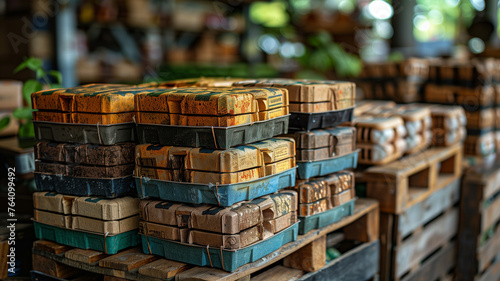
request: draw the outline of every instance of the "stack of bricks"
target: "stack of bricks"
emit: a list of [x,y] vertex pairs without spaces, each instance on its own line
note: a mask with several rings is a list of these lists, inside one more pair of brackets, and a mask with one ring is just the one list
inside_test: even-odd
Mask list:
[[[129,196],[134,190],[134,182],[133,178],[135,145],[133,137],[122,138],[123,143],[105,134],[101,135],[100,126],[111,128],[118,126],[132,126],[134,111],[134,95],[138,92],[150,92],[156,90],[122,85],[106,85],[92,84],[73,88],[42,91],[32,94],[34,122],[38,141],[35,146],[36,169],[35,180],[38,192],[33,194],[34,206],[35,235],[39,239],[45,239],[73,247],[101,251],[108,254],[114,254],[123,249],[138,245],[140,241],[137,231],[139,224],[139,200]],[[74,137],[78,135],[85,135],[86,126],[93,128],[95,135],[82,138]]]
[[335,222],[344,217],[352,214],[355,199],[354,184],[354,175],[352,171],[344,170],[354,168],[357,164],[357,155],[355,137],[355,127],[339,127],[341,123],[351,120],[354,105],[355,85],[349,82],[331,81],[320,81],[277,79],[238,81],[234,85],[248,87],[274,87],[287,89],[290,95],[290,133],[286,136],[295,139],[297,150],[296,154],[298,167],[297,184],[290,188],[298,192],[298,214],[301,221],[299,233],[304,234],[313,229],[317,229]]
[[365,63],[361,74],[359,78],[356,82],[360,90],[359,95],[364,99],[391,100],[400,103],[406,103],[420,101],[421,93],[427,79],[429,70],[428,67],[429,61],[424,59],[412,58],[399,62]]
[[[215,267],[230,271],[277,250],[281,245],[295,240],[297,236],[297,192],[283,189],[295,184],[295,141],[290,138],[276,138],[274,132],[262,138],[262,132],[253,135],[251,143],[244,142],[234,146],[219,141],[218,130],[247,130],[264,126],[273,126],[275,119],[288,118],[288,90],[278,88],[206,87],[198,82],[174,81],[157,84],[158,92],[136,94],[135,99],[139,129],[147,127],[159,134],[169,135],[169,138],[152,138],[148,133],[140,134],[140,144],[136,148],[136,167],[135,174],[137,190],[141,199],[140,232],[145,253],[159,255],[168,259],[203,266]],[[196,133],[207,128],[211,138],[201,140]],[[171,130],[183,129],[184,134],[173,135]],[[256,251],[252,257],[244,256],[247,251]],[[186,146],[171,145],[179,140]],[[276,132],[285,133],[287,128],[283,127]],[[190,132],[194,135],[195,140],[190,139]]]
[[461,105],[465,111],[467,119],[467,135],[464,147],[464,152],[472,164],[493,158],[496,150],[499,143],[500,117],[498,108],[500,104],[500,87],[497,81],[500,81],[500,75],[498,71],[499,60],[490,58],[488,59],[473,59],[464,61],[446,60],[440,60],[431,64],[429,74],[429,81],[425,88],[424,97],[424,101],[429,103],[450,104]]

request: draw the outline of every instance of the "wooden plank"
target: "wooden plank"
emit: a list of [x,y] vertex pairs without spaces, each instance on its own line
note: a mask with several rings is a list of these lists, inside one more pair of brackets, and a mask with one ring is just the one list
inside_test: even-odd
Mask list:
[[500,252],[500,226],[498,226],[495,232],[491,238],[483,245],[478,249],[477,257],[478,269],[479,272],[483,272],[490,264],[493,260]]
[[481,222],[480,209],[482,205],[482,187],[480,184],[468,182],[466,175],[462,184],[461,193],[461,198],[467,198],[467,200],[461,200],[460,205],[460,219],[458,241],[458,247],[460,250],[458,253],[457,264],[455,276],[458,281],[466,281],[473,280],[475,275],[478,273],[478,261],[474,258],[477,254],[477,250],[479,246]]
[[438,280],[441,281],[454,281],[455,279],[454,280],[454,276],[453,274],[449,274],[445,276]]
[[129,250],[104,258],[99,261],[99,266],[109,268],[126,271],[130,271],[137,268],[142,266],[157,259],[157,256],[144,254],[140,248],[134,248]]
[[270,280],[277,281],[292,281],[296,280],[304,274],[302,270],[290,268],[278,265],[254,277],[251,277],[250,281],[266,281]]
[[441,189],[436,191],[423,201],[420,202],[412,206],[403,213],[397,217],[397,224],[398,236],[395,241],[401,241],[403,237],[405,237],[413,232],[414,230],[430,221],[438,215],[451,207],[458,202],[460,194],[460,179],[457,179],[449,185]]
[[108,256],[108,255],[102,252],[100,252],[92,250],[79,249],[75,248],[64,253],[64,256],[68,259],[85,263],[91,264],[96,262]]
[[394,222],[396,216],[392,214],[380,213],[380,269],[379,271],[381,280],[388,280],[391,275],[392,255],[393,244],[394,228],[395,223]]
[[364,242],[370,242],[378,239],[379,235],[379,226],[380,228],[379,219],[379,211],[373,210],[354,222],[348,225],[344,229],[344,235],[347,240],[354,240]]
[[[75,277],[71,277],[70,279],[64,279],[55,277],[45,273],[39,271],[31,270],[30,272],[31,280],[42,281],[64,281],[68,280],[75,281],[101,281],[103,280],[103,276],[101,275],[89,273],[82,273]],[[24,280],[24,278],[23,278],[19,280]]]
[[483,232],[487,230],[492,226],[496,225],[496,224],[500,219],[500,197],[499,197],[494,200],[494,201],[490,203],[488,207],[482,210],[481,225],[481,232]]
[[324,235],[319,237],[305,246],[293,253],[284,258],[284,266],[290,267],[306,271],[311,272],[318,270],[323,267],[326,263],[326,235]]
[[[197,267],[185,271],[175,276],[175,280],[218,280],[213,276],[215,276],[222,281],[226,280],[236,280],[266,267],[280,260],[301,248],[305,246],[305,245],[319,237],[342,228],[350,224],[366,214],[374,210],[378,211],[378,204],[375,200],[364,198],[356,199],[355,207],[353,215],[344,218],[338,222],[317,230],[312,231],[305,235],[299,236],[296,241],[285,245],[278,250],[262,258],[255,262],[243,266],[233,272],[227,272],[217,269],[203,268]],[[203,276],[198,275],[203,273]]]
[[304,274],[299,280],[303,281],[308,280],[321,281],[334,280],[351,281],[368,280],[376,275],[379,270],[379,244],[378,240],[367,243],[364,243],[345,253],[343,255],[327,264],[326,266],[315,272]]
[[497,157],[496,161],[489,165],[485,163],[486,164],[477,165],[467,170],[464,179],[464,183],[468,185],[469,184],[479,185],[483,187],[484,191],[483,198],[488,198],[500,191],[500,157]]
[[32,254],[32,269],[38,271],[45,273],[52,276],[64,279],[81,273],[81,271],[75,268],[62,264],[40,255]]
[[59,254],[67,251],[71,249],[72,249],[72,247],[64,245],[49,241],[45,240],[38,240],[34,242],[33,247],[42,251],[44,251],[55,254]]
[[484,198],[488,198],[500,191],[500,166],[498,163],[497,165],[491,174],[487,177],[485,181],[483,181],[484,187]]
[[448,158],[444,158],[440,159],[438,165],[439,169],[435,186],[430,188],[433,190],[440,189],[445,186],[449,185],[453,180],[462,176],[463,172],[463,150],[461,145],[459,150],[452,153]]
[[[175,280],[178,281],[186,280],[193,281],[205,281],[226,280],[236,280],[228,277],[231,275],[227,272],[220,269],[211,268],[205,267],[195,267],[185,271],[175,276]],[[244,275],[243,277],[248,275]]]
[[394,264],[395,265],[394,272],[396,277],[400,277],[409,270],[416,267],[424,258],[440,247],[446,244],[456,233],[458,229],[458,208],[454,208],[441,216],[425,227],[422,231],[415,233],[407,239],[399,246],[395,247],[394,252],[395,257]]
[[82,262],[69,259],[64,257],[64,255],[57,255],[36,249],[32,249],[34,254],[43,256],[50,259],[65,265],[86,271],[99,274],[104,275],[114,276],[124,278],[131,280],[150,281],[159,281],[159,278],[154,278],[147,276],[138,274],[137,270],[133,271],[125,271],[108,268],[99,267],[95,264],[90,264],[86,262]]
[[441,277],[445,277],[455,264],[455,258],[456,244],[457,243],[453,242],[440,249],[437,253],[433,254],[432,257],[427,260],[415,271],[404,277],[401,281],[409,281],[432,280],[437,280]]
[[384,212],[399,214],[404,212],[408,208],[417,203],[425,199],[431,194],[433,190],[440,189],[450,184],[461,175],[461,171],[462,147],[459,143],[456,145],[444,148],[431,148],[418,154],[408,156],[386,165],[376,166],[367,169],[365,173],[365,178],[367,178],[366,191],[367,197],[377,199],[380,203],[380,209]]
[[103,280],[103,276],[99,274],[95,274],[86,272],[86,273],[83,274],[73,279],[70,280],[72,281],[101,281]]
[[333,232],[335,233],[331,233],[326,236],[326,248],[333,247],[337,244],[345,240],[345,236],[343,233]]
[[497,262],[489,266],[489,267],[479,278],[475,278],[475,280],[483,281],[500,280],[500,253],[497,257]]
[[7,256],[9,253],[9,248],[8,241],[1,241],[0,244],[0,279],[4,279],[7,278],[9,265],[8,266],[9,259]]
[[177,262],[164,259],[160,259],[139,267],[138,272],[141,274],[155,278],[164,279],[172,278],[179,273],[187,270],[190,266],[184,263]]
[[124,281],[128,280],[128,279],[112,276],[110,276],[106,275],[105,277],[104,275],[103,281]]

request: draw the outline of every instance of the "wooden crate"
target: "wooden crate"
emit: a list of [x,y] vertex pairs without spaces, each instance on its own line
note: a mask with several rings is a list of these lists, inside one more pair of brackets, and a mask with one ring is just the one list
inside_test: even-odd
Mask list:
[[[257,261],[243,266],[233,272],[228,272],[218,269],[206,267],[197,267],[177,262],[170,261],[151,255],[143,254],[139,248],[132,248],[110,256],[97,251],[79,249],[63,246],[49,241],[35,241],[33,249],[33,253],[47,258],[64,265],[117,278],[123,278],[133,280],[148,280],[153,281],[172,278],[176,280],[249,280],[252,275],[279,262],[288,267],[274,270],[280,270],[280,275],[287,276],[294,275],[306,281],[314,277],[306,272],[316,271],[318,275],[325,274],[339,274],[347,279],[341,280],[367,280],[374,277],[378,272],[378,240],[379,214],[378,203],[370,199],[357,199],[354,214],[324,228],[312,231],[305,235],[299,236],[297,241],[286,244],[280,249]],[[337,241],[339,236],[346,240],[359,241],[355,247],[346,252],[340,257],[326,265],[326,246]],[[346,264],[355,264],[361,271],[351,275],[351,270],[346,269]],[[334,236],[327,238],[328,233],[336,232]],[[365,260],[364,264],[359,265],[361,257]]]
[[432,193],[448,185],[461,176],[462,170],[462,145],[458,144],[453,146],[441,148],[431,148],[425,151],[415,155],[411,155],[386,165],[371,167],[365,171],[363,177],[366,182],[366,197],[378,199],[381,211],[394,214],[401,214],[410,207],[426,198]]
[[381,213],[380,218],[381,267],[380,272],[381,280],[434,280],[448,277],[454,268],[455,244],[454,239],[457,233],[459,212],[457,205],[459,200],[460,190],[460,179],[455,179],[452,183],[427,195],[425,199],[413,205],[400,214]]
[[463,181],[461,193],[462,200],[460,206],[460,223],[458,241],[459,250],[458,255],[458,264],[456,272],[457,280],[496,280],[500,279],[500,156],[497,156],[496,162],[490,165],[485,164],[471,168],[465,174]]

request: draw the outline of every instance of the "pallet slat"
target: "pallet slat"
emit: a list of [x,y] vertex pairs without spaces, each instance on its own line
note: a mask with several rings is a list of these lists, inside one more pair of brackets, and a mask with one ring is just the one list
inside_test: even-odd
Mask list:
[[462,145],[456,145],[451,147],[441,148],[432,148],[418,154],[406,157],[387,165],[372,167],[366,170],[364,176],[367,180],[366,191],[368,197],[376,199],[380,202],[381,211],[385,212],[398,214],[403,212],[411,206],[425,199],[435,190],[443,188],[461,176],[462,154]]
[[500,223],[500,196],[498,196],[500,189],[500,157],[490,163],[486,163],[473,167],[466,171],[463,182],[461,192],[461,197],[466,199],[461,201],[460,210],[460,226],[458,238],[459,249],[456,272],[457,280],[494,280],[493,276],[499,276],[500,266],[492,262],[500,249],[500,228],[498,224]]
[[[361,244],[344,254],[343,258],[352,253],[357,253],[360,248],[371,249],[373,245],[378,244],[378,203],[370,199],[357,199],[355,205],[354,214],[326,227],[312,231],[305,235],[299,236],[298,240],[288,244],[271,254],[253,263],[245,265],[233,272],[228,272],[214,268],[202,267],[192,267],[185,264],[161,259],[139,265],[144,260],[138,259],[128,260],[127,256],[137,256],[137,248],[133,248],[112,256],[104,255],[100,252],[75,249],[71,249],[63,253],[56,254],[34,247],[34,253],[65,265],[108,276],[114,280],[119,280],[123,279],[132,280],[156,281],[174,278],[178,280],[250,280],[250,274],[267,267],[301,249],[320,237],[324,239],[328,233],[343,229],[342,237],[346,239],[360,239]],[[340,263],[340,258],[329,264]],[[376,264],[376,259],[369,258]],[[327,246],[323,245],[323,251]],[[365,233],[359,235],[360,231]],[[116,264],[109,261],[114,260]]]
[[344,254],[338,258],[333,260],[321,269],[313,273],[306,274],[297,280],[305,281],[320,280],[337,280],[350,281],[367,280],[376,275],[379,270],[379,244],[378,239],[369,243],[366,243]]
[[[458,203],[460,190],[460,179],[456,179],[455,181],[444,187],[431,193],[426,199],[412,206],[401,214],[396,214],[382,213],[380,219],[381,232],[380,236],[381,246],[381,267],[380,271],[382,280],[403,280],[423,270],[427,263],[426,259],[434,259],[438,249],[450,243],[458,230],[458,219],[459,213],[456,204]],[[425,276],[426,273],[419,273],[419,276]],[[435,280],[426,278],[422,280]]]
[[437,254],[433,255],[429,260],[425,261],[423,265],[416,271],[410,274],[401,280],[405,281],[436,280],[440,278],[441,281],[442,281],[453,267],[455,263],[455,253],[456,255],[455,243],[451,243],[446,246],[440,249]]
[[417,233],[415,233],[394,250],[396,267],[395,274],[399,277],[406,272],[419,264],[422,260],[448,241],[456,234],[458,227],[458,209],[451,209],[451,210],[431,223],[423,230]]

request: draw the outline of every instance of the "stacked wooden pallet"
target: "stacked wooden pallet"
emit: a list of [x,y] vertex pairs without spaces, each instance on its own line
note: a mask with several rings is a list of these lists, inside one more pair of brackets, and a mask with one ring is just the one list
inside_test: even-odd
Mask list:
[[460,205],[460,226],[458,234],[458,262],[456,270],[456,280],[496,280],[500,279],[500,199],[500,156],[497,155],[496,160],[492,163],[487,163],[468,169],[465,173],[461,190],[461,196],[463,199]]
[[[399,106],[389,102],[373,102],[367,101],[362,103],[357,113],[363,118],[363,114],[383,116],[385,114],[400,115],[407,130],[429,133],[423,150],[417,151],[399,159],[391,159],[379,165],[361,167],[357,172],[357,191],[367,197],[377,199],[380,204],[381,280],[434,280],[451,276],[455,263],[453,258],[456,244],[454,240],[458,230],[458,209],[459,189],[462,165],[462,139],[451,134],[462,128],[457,112],[460,108],[452,107],[448,108],[421,104],[410,104]],[[414,121],[418,112],[427,112],[426,117],[421,119],[419,127]],[[442,121],[433,124],[432,119]],[[432,143],[437,146],[427,148]]]
[[[107,120],[111,114],[120,114],[134,102],[132,113],[133,128],[128,124],[77,124],[36,120],[37,137],[43,141],[37,147],[40,186],[57,192],[36,193],[36,224],[84,232],[88,235],[104,231],[104,248],[74,242],[82,239],[66,232],[55,237],[45,234],[39,237],[57,242],[40,241],[34,245],[35,270],[33,274],[41,278],[47,274],[62,278],[74,276],[67,265],[110,276],[144,280],[168,279],[172,277],[205,279],[209,275],[228,280],[236,276],[245,277],[279,260],[294,275],[317,271],[321,275],[337,272],[349,280],[353,277],[374,278],[378,271],[378,204],[369,200],[355,201],[353,168],[357,166],[356,135],[354,127],[334,127],[352,119],[354,84],[345,82],[276,80],[262,81],[245,81],[233,86],[224,84],[217,88],[209,84],[193,86],[189,81],[142,85],[133,93],[127,88],[101,90],[98,85],[84,86],[81,93],[75,88],[34,95],[39,104],[57,102],[61,108],[86,97],[104,111],[99,120]],[[130,191],[115,188],[126,186],[123,182],[93,181],[98,176],[116,176],[133,169],[135,188],[141,199],[139,207],[135,198],[108,199],[82,196],[116,197]],[[121,221],[130,219],[141,235],[142,249],[130,248],[136,238],[108,241],[118,229],[124,229]],[[363,258],[366,266],[357,276],[342,270],[343,262],[353,263],[356,258]],[[75,187],[72,194],[64,184],[52,181],[62,178],[72,178],[70,187],[82,174],[89,183],[85,188]],[[288,92],[295,107],[289,118],[288,113]],[[94,107],[81,104],[73,116]],[[326,265],[327,246],[331,258],[337,254],[343,254]],[[58,116],[68,116],[64,110],[46,110]],[[300,159],[296,168],[296,143],[300,145]],[[287,136],[289,120],[296,132]],[[130,164],[130,147],[136,150]],[[130,144],[136,137],[141,144],[137,146]],[[303,276],[304,280],[316,277],[311,273]],[[273,275],[281,267],[262,274]],[[87,93],[94,86],[96,93]]]
[[[353,215],[344,218],[339,221],[328,226],[304,235],[299,235],[296,241],[288,244],[276,251],[254,262],[241,267],[235,271],[229,272],[214,268],[193,266],[188,264],[164,259],[154,255],[143,254],[141,248],[132,248],[113,255],[108,255],[102,252],[90,250],[84,250],[66,246],[48,241],[36,241],[33,246],[33,252],[37,258],[32,276],[38,277],[42,280],[83,280],[113,280],[144,280],[148,281],[171,280],[273,280],[281,281],[288,280],[313,280],[329,278],[333,276],[340,280],[356,281],[361,280],[371,280],[377,275],[379,263],[379,253],[378,230],[379,213],[377,201],[368,199],[360,199],[356,201]],[[326,256],[326,248],[340,243],[339,249],[342,255],[330,262],[325,264]]]
[[383,280],[412,280],[418,276],[432,277],[428,274],[439,274],[433,277],[445,277],[454,267],[453,259],[447,264],[441,264],[438,271],[428,269],[436,263],[443,261],[444,253],[448,246],[453,249],[454,241],[458,228],[458,209],[455,205],[458,201],[458,196],[461,172],[461,144],[446,148],[433,148],[416,155],[405,157],[389,164],[367,169],[363,175],[366,182],[366,197],[375,198],[381,203],[381,275]]

